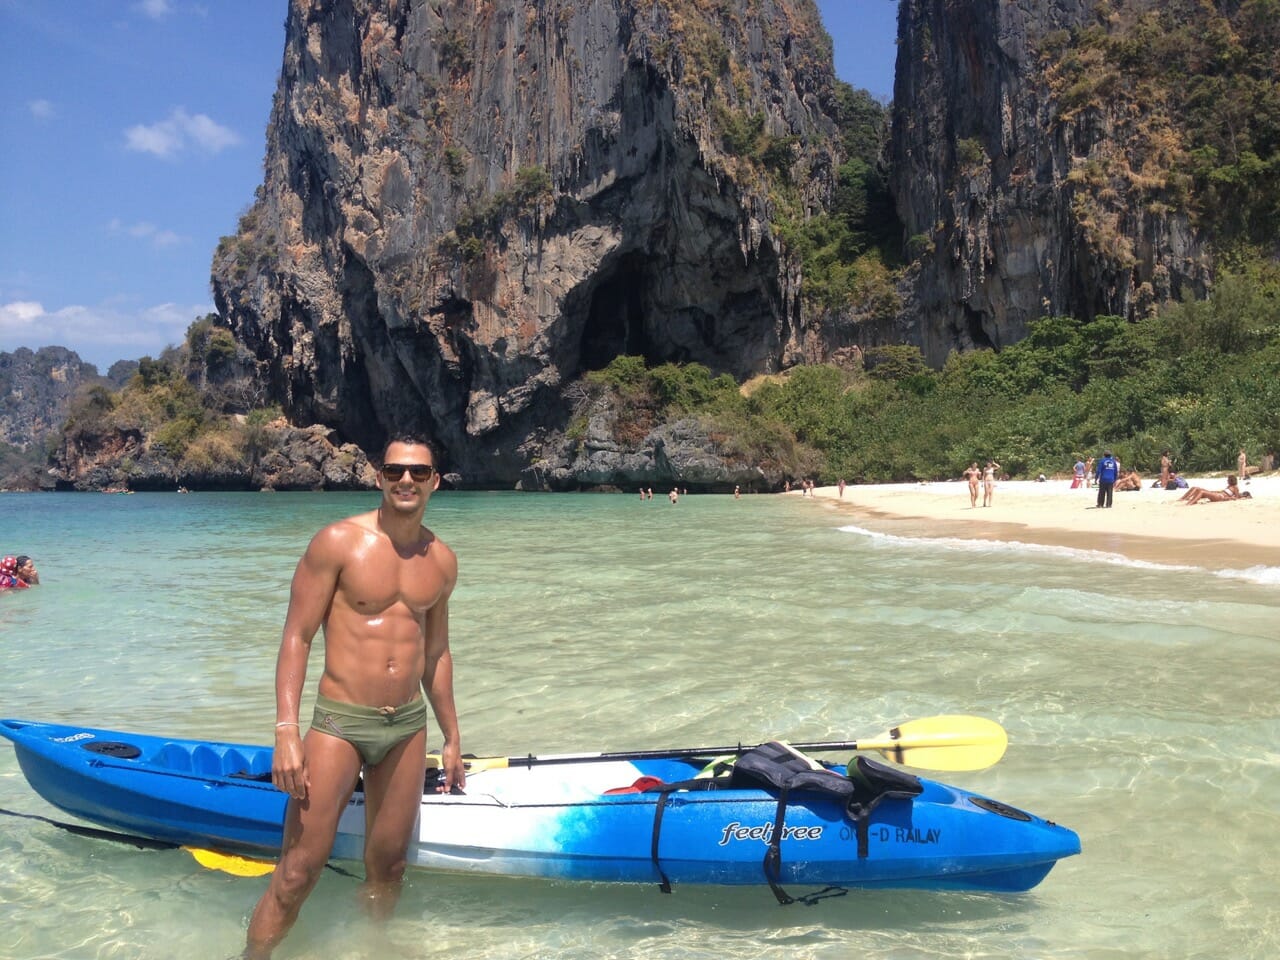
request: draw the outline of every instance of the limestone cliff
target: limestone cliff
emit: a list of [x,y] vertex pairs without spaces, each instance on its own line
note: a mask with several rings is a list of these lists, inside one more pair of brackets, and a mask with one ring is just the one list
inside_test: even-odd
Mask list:
[[894,190],[913,247],[924,252],[908,279],[909,305],[895,328],[938,364],[951,349],[1007,345],[1024,337],[1028,321],[1046,315],[1140,317],[1168,298],[1203,294],[1210,276],[1204,240],[1192,229],[1178,183],[1169,175],[1179,138],[1155,103],[1137,104],[1132,89],[1097,63],[1077,63],[1078,75],[1066,84],[1056,47],[1083,28],[1110,32],[1155,5],[1155,0],[970,0],[901,0],[892,141]]
[[219,311],[258,359],[274,396],[296,422],[327,424],[370,451],[400,428],[426,432],[463,486],[507,485],[532,462],[525,438],[564,423],[562,385],[626,352],[654,361],[695,361],[738,377],[774,370],[815,351],[798,302],[799,268],[781,251],[769,224],[783,202],[797,215],[823,207],[832,188],[831,52],[812,0],[434,0],[336,0],[326,3],[291,0],[284,62],[269,129],[264,183],[252,208],[215,256],[212,280]]
[[272,491],[367,490],[376,486],[376,475],[365,454],[353,444],[341,442],[332,431],[319,425],[303,428],[294,427],[281,418],[258,427],[253,443],[243,446],[224,434],[213,457],[205,447],[202,456],[175,457],[146,428],[99,424],[88,430],[69,424],[50,459],[49,486],[62,491],[99,491],[111,489],[138,491],[171,491],[183,487],[204,491]]
[[36,351],[21,347],[12,352],[0,352],[0,442],[22,448],[41,444],[59,429],[66,417],[72,397],[82,385],[109,382],[98,375],[96,367],[81,360],[78,354],[63,347],[43,347]]

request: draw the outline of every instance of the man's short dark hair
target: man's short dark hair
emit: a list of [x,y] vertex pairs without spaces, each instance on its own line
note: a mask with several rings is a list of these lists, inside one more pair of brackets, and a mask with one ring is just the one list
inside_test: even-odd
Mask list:
[[17,567],[22,567],[31,560],[31,557],[24,555],[20,555],[15,558]]
[[431,453],[433,465],[435,463],[436,457],[434,448],[430,441],[419,435],[407,433],[391,435],[387,440],[382,450],[379,462],[385,464],[387,451],[391,445],[396,443],[412,445],[426,446]]

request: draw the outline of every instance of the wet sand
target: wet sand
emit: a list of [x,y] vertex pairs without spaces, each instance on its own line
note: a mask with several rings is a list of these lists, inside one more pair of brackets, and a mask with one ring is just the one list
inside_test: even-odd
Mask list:
[[[1252,494],[1249,500],[1188,505],[1179,501],[1185,490],[1167,491],[1150,488],[1153,478],[1146,478],[1140,491],[1115,492],[1111,509],[1096,508],[1096,488],[1071,489],[1069,480],[997,482],[991,507],[983,507],[980,489],[977,507],[972,507],[966,480],[911,484],[849,485],[841,498],[836,485],[816,488],[814,503],[833,505],[879,531],[909,537],[942,537],[1021,542],[1115,553],[1137,560],[1221,570],[1280,566],[1280,473],[1248,479],[1240,488]],[[1225,476],[1188,478],[1189,485],[1215,490],[1225,489]]]

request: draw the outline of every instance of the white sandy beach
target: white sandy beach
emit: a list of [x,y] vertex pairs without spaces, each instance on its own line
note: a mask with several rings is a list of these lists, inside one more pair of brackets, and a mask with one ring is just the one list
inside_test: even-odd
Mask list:
[[[1070,489],[1070,480],[998,481],[991,507],[971,507],[967,483],[963,480],[912,484],[849,485],[841,497],[836,486],[818,487],[815,492],[815,503],[831,503],[857,517],[869,519],[883,530],[905,536],[932,537],[939,536],[1024,542],[1105,551],[1144,561],[1202,567],[1217,570],[1280,566],[1280,473],[1252,477],[1241,486],[1253,499],[1219,503],[1205,502],[1190,506],[1178,501],[1184,492],[1152,489],[1149,475],[1142,490],[1115,493],[1112,509],[1097,509],[1095,488]],[[1190,485],[1216,490],[1225,489],[1225,475],[1187,478]]]

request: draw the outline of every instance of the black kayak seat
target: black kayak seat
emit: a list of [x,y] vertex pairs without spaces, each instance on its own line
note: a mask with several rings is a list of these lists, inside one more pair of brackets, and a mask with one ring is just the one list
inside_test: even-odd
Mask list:
[[732,765],[727,775],[656,786],[647,791],[661,794],[656,807],[650,855],[660,878],[660,890],[671,893],[670,881],[661,867],[659,852],[660,829],[667,796],[678,790],[738,789],[764,789],[777,797],[774,825],[762,865],[766,879],[779,902],[784,905],[797,901],[781,888],[781,839],[784,835],[786,809],[794,791],[823,794],[840,802],[848,819],[855,824],[860,859],[869,853],[868,825],[871,814],[880,803],[892,799],[909,800],[924,791],[918,777],[861,756],[854,758],[843,776],[781,741],[770,741],[743,753]]

